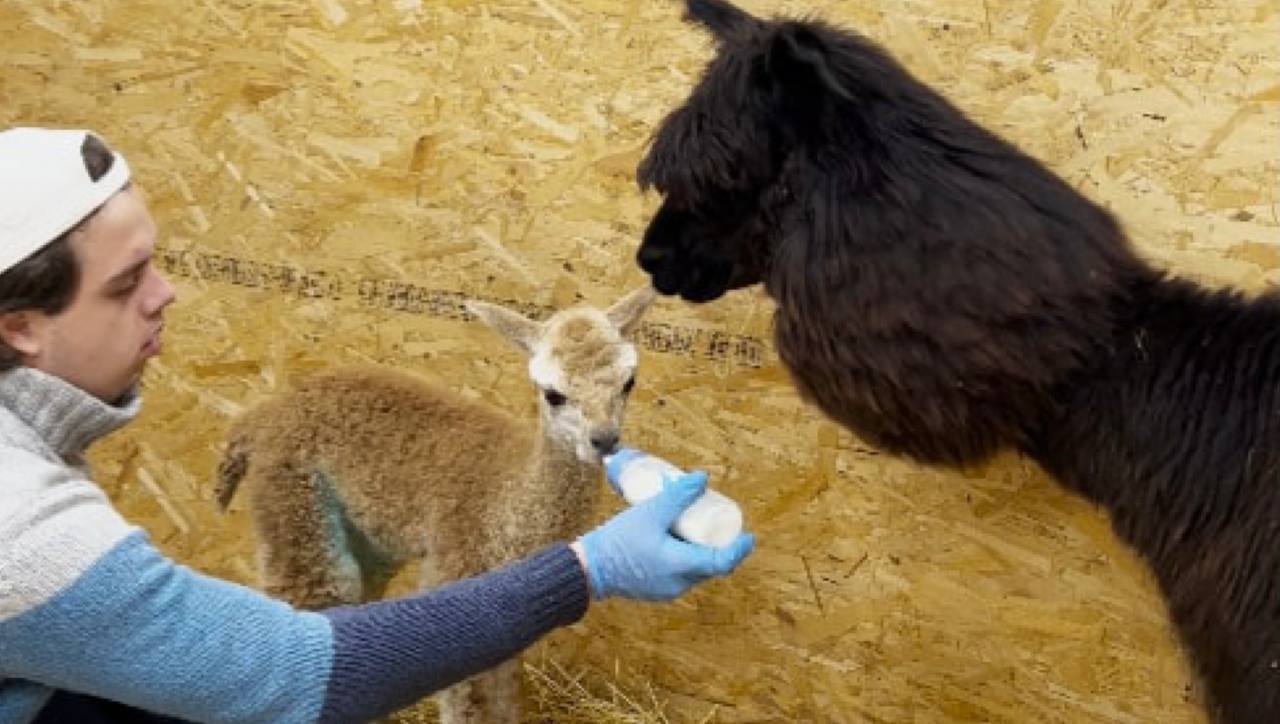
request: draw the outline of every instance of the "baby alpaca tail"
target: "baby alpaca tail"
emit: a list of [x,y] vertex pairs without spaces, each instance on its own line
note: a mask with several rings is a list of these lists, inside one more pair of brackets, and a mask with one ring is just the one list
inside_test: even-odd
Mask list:
[[217,467],[217,483],[215,491],[215,500],[220,510],[225,512],[247,470],[250,445],[248,437],[243,435],[238,435],[231,438]]

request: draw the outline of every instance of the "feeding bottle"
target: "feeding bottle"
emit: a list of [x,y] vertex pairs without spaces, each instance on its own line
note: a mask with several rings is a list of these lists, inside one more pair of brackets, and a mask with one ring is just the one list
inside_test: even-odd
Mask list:
[[[727,546],[742,532],[743,518],[740,508],[734,501],[718,492],[707,488],[704,493],[687,508],[673,525],[672,532],[686,541],[718,548]],[[606,474],[610,483],[631,506],[655,495],[662,490],[664,478],[683,476],[684,471],[659,457],[633,449],[624,448],[605,458]]]

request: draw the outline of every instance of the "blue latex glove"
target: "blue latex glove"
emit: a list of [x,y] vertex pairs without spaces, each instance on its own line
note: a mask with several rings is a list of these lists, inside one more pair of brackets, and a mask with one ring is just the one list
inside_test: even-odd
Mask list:
[[754,547],[754,536],[742,533],[732,544],[720,549],[689,543],[673,536],[670,530],[675,521],[706,489],[707,475],[700,471],[666,480],[662,492],[620,513],[580,539],[593,596],[598,599],[615,596],[650,601],[666,601],[678,597],[698,582],[731,573]]

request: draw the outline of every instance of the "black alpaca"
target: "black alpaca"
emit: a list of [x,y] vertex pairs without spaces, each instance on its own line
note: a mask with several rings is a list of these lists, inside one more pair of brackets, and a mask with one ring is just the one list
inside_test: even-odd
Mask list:
[[1211,717],[1232,724],[1280,722],[1280,299],[1252,299],[1168,278],[1137,257],[1115,219],[1040,164],[973,122],[866,38],[817,20],[759,20],[720,0],[689,1],[686,16],[713,32],[719,49],[686,102],[665,119],[639,169],[639,182],[664,194],[636,257],[661,292],[695,302],[713,301],[728,290],[761,283],[776,303],[775,338],[781,359],[804,398],[861,437],[884,449],[932,464],[966,465],[1012,446],[1034,459],[1066,486],[1106,509],[1118,534],[1142,554],[1156,575],[1176,625],[1209,691]]

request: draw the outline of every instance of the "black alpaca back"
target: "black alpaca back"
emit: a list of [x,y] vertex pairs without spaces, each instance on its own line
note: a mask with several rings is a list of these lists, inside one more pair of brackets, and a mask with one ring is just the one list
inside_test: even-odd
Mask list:
[[639,180],[665,196],[636,256],[661,292],[704,303],[740,286],[761,282],[776,302],[775,333],[779,354],[800,393],[823,412],[876,446],[929,463],[964,466],[1010,446],[1033,456],[1062,483],[1108,509],[1117,531],[1149,561],[1195,663],[1208,684],[1215,719],[1241,723],[1280,723],[1280,302],[1273,298],[1251,300],[1169,279],[1137,257],[1112,215],[1065,183],[1041,164],[980,127],[865,38],[821,22],[755,19],[721,0],[689,0],[689,16],[713,32],[718,51],[685,103],[665,118],[639,171]]
[[1027,451],[1061,482],[1107,508],[1116,532],[1149,560],[1173,616],[1222,712],[1223,722],[1280,722],[1280,301],[1270,298],[1250,301],[1228,292],[1209,292],[1184,282],[1167,282],[1136,290],[1130,312],[1096,366],[1059,388],[1059,414],[1048,418]]

